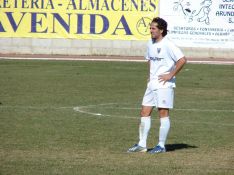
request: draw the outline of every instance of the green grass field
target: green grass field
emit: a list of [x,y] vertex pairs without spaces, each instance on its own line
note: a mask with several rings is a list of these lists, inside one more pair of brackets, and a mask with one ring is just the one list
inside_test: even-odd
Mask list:
[[[171,128],[167,144],[168,153],[154,155],[150,155],[146,153],[132,154],[126,153],[127,149],[138,141],[138,133],[139,115],[142,97],[146,88],[147,68],[147,63],[107,62],[57,61],[28,61],[0,60],[0,175],[7,175],[42,175],[66,174],[91,175],[197,175],[230,175],[234,173],[234,65],[197,65],[187,64],[177,77],[177,84],[175,102],[175,109],[170,112],[171,122]],[[157,143],[159,122],[156,110],[153,114],[152,126],[148,141],[148,147],[151,148]]]

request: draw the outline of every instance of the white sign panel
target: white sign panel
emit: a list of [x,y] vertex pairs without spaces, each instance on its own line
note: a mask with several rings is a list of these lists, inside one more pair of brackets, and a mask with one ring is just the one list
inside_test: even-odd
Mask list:
[[234,0],[160,0],[160,17],[164,18],[168,22],[169,38],[175,41],[178,46],[187,47],[197,47],[220,48],[234,48]]

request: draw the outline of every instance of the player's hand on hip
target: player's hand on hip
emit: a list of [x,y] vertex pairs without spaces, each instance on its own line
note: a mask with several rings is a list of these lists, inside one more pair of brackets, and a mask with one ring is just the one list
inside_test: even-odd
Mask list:
[[158,78],[159,82],[163,82],[164,85],[167,81],[168,81],[172,79],[172,77],[170,73],[168,74],[163,74],[158,76]]

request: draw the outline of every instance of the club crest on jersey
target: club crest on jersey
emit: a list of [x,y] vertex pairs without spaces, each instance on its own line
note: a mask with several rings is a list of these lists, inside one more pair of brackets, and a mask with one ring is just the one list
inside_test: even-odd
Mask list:
[[161,51],[161,48],[157,48],[158,55]]

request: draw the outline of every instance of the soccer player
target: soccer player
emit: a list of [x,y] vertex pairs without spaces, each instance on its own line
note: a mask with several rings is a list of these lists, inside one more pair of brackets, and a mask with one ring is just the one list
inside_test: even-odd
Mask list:
[[150,25],[150,29],[151,37],[147,45],[147,52],[145,57],[148,61],[149,67],[149,74],[147,86],[143,99],[142,103],[141,116],[141,120],[139,128],[139,142],[132,147],[128,149],[128,152],[147,152],[147,138],[151,125],[151,112],[155,106],[158,110],[160,120],[159,137],[159,141],[153,149],[148,152],[152,154],[166,152],[165,145],[166,140],[169,132],[170,126],[169,109],[173,108],[174,95],[175,81],[175,75],[181,70],[183,66],[186,62],[186,59],[180,49],[176,46],[166,37],[167,33],[167,22],[163,19],[159,17],[153,19]]

